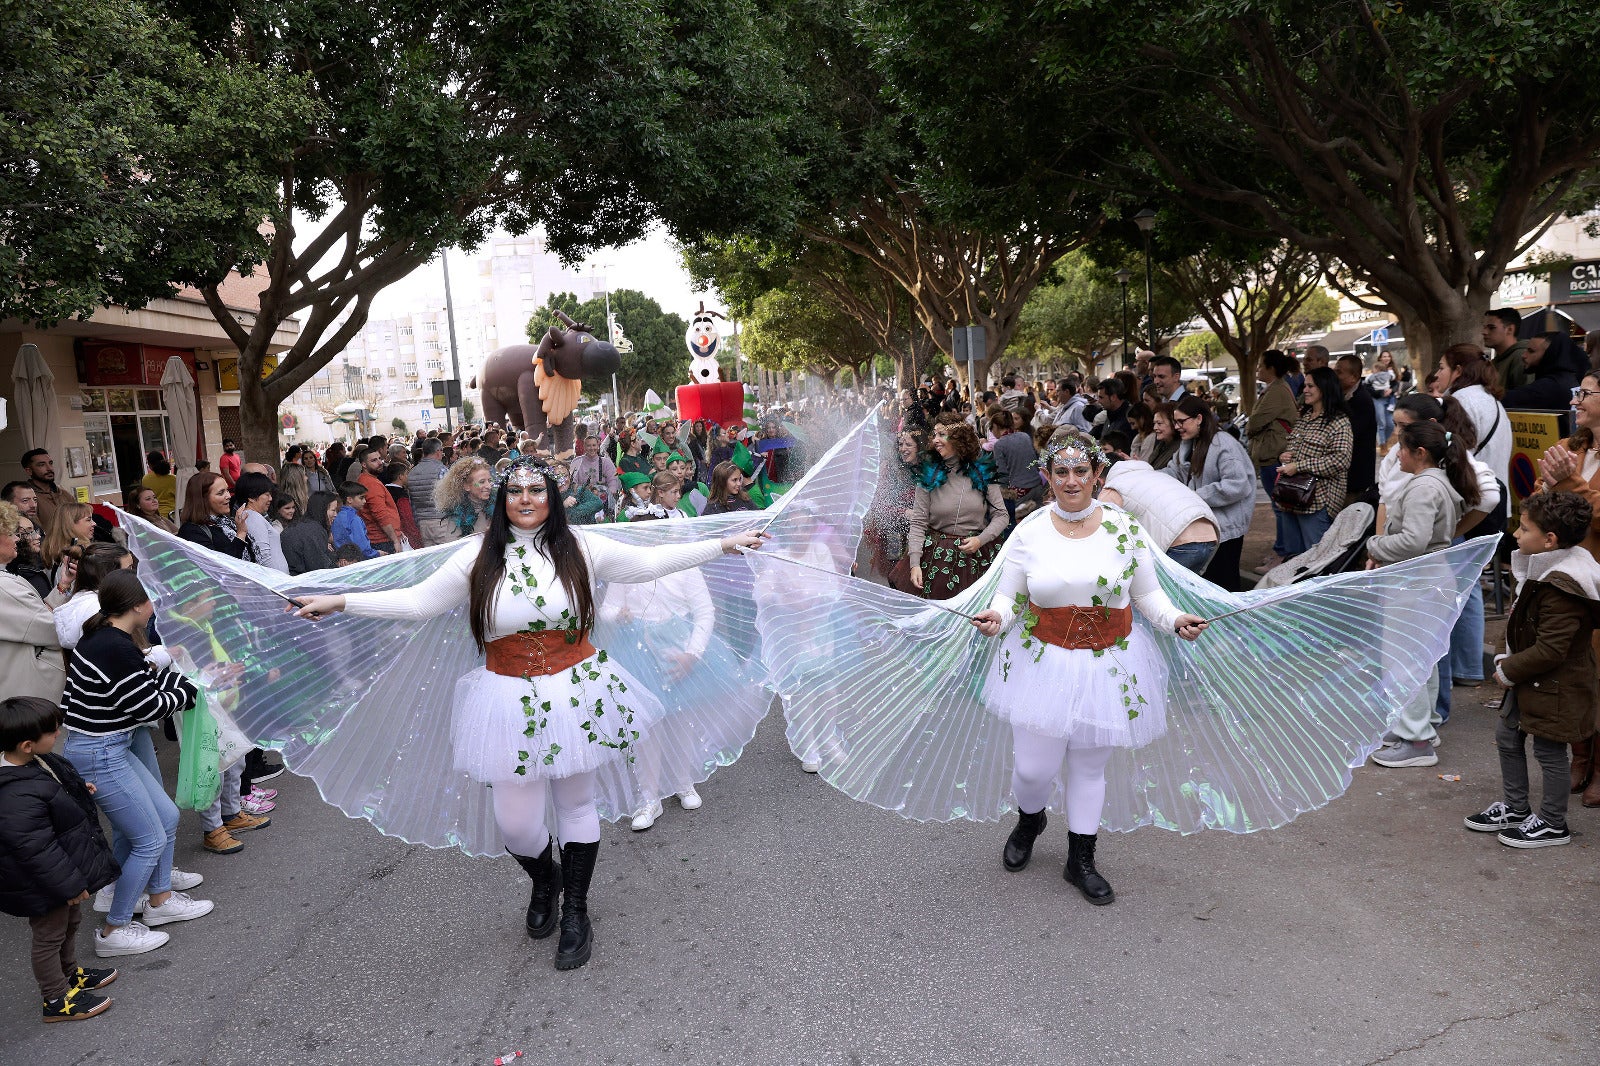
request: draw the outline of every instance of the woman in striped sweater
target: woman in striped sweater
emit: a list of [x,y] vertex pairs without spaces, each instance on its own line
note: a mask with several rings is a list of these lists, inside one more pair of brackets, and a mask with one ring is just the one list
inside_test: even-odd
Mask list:
[[[160,656],[161,666],[147,660],[140,644],[154,608],[135,572],[119,569],[103,577],[98,590],[99,611],[84,624],[82,637],[69,656],[64,709],[68,735],[63,753],[84,778],[96,785],[98,803],[118,833],[117,857],[122,867],[106,922],[94,937],[97,957],[138,954],[160,947],[169,937],[150,927],[200,917],[212,910],[212,904],[172,889],[172,864],[179,812],[160,782],[131,750],[136,728],[193,706],[198,694],[194,684],[170,668],[170,657]],[[135,910],[143,910],[143,924],[132,920]]]

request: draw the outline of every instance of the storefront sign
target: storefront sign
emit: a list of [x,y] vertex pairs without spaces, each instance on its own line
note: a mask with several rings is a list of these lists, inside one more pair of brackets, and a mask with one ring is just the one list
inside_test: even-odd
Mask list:
[[1549,302],[1550,281],[1547,277],[1522,271],[1505,274],[1492,303],[1494,307],[1521,306]]
[[[1557,299],[1574,300],[1600,299],[1600,260],[1575,262],[1568,270],[1556,274],[1557,283]],[[1565,292],[1561,292],[1561,283],[1565,283]]]
[[78,374],[81,384],[93,387],[133,386],[138,387],[160,387],[169,357],[178,356],[188,368],[192,378],[195,371],[194,351],[151,345],[84,340],[80,343],[77,354]]
[[1513,449],[1509,466],[1510,487],[1515,500],[1519,502],[1534,492],[1540,475],[1540,463],[1547,449],[1563,440],[1565,416],[1557,412],[1507,410],[1512,436]]

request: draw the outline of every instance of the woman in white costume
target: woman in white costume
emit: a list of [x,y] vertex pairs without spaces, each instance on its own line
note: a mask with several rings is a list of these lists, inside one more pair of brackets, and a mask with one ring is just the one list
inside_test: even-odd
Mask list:
[[1115,893],[1095,866],[1095,845],[1105,803],[1107,763],[1116,747],[1140,747],[1165,732],[1166,670],[1159,652],[1131,622],[1134,606],[1154,627],[1194,641],[1204,629],[1205,620],[1180,611],[1159,587],[1151,542],[1130,514],[1099,503],[1093,496],[1106,464],[1097,443],[1076,430],[1059,433],[1041,458],[1054,499],[1048,518],[1020,525],[1013,534],[992,605],[973,619],[985,636],[1006,635],[986,680],[983,698],[989,710],[1012,723],[1014,758],[1012,787],[1020,818],[1002,853],[1006,870],[1019,871],[1028,865],[1035,840],[1047,824],[1045,809],[1063,772],[1070,845],[1064,877],[1097,906],[1111,903]]
[[[588,639],[595,620],[595,581],[627,583],[653,581],[761,542],[757,533],[643,550],[576,530],[566,520],[555,471],[544,461],[530,456],[509,467],[480,543],[462,547],[428,579],[408,589],[306,597],[298,615],[314,619],[340,611],[375,618],[423,620],[467,603],[472,634],[488,660],[457,682],[451,735],[455,767],[491,786],[494,816],[508,850],[534,881],[526,919],[530,937],[550,937],[558,923],[554,898],[561,896],[557,969],[573,969],[587,962],[593,949],[586,900],[601,837],[595,798],[596,771],[610,762],[631,757],[639,739],[662,714],[662,704]],[[546,825],[546,805],[553,802],[562,860],[558,868]]]

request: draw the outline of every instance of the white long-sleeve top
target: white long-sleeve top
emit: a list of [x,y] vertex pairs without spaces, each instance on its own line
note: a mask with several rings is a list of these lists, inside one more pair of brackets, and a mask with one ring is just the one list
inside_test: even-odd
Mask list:
[[681,651],[698,658],[705,655],[715,623],[715,608],[703,576],[694,569],[672,573],[652,582],[616,584],[608,588],[597,612],[600,619],[614,624],[628,619],[646,624],[656,624],[682,619],[690,621],[692,628]]
[[54,620],[59,643],[63,649],[74,649],[82,637],[83,627],[99,610],[98,591],[81,591],[76,593],[65,603],[54,609]]
[[[574,612],[552,563],[537,549],[535,533],[512,528],[513,539],[506,547],[506,573],[492,607],[489,641],[529,630],[539,621],[545,629],[568,628]],[[411,588],[346,594],[346,611],[359,616],[416,621],[436,616],[469,601],[469,574],[480,547],[479,537],[468,538],[432,576]],[[722,554],[719,540],[644,548],[623,544],[575,529],[592,580],[623,584],[654,581],[670,574],[708,563]]]
[[1101,606],[1115,609],[1133,605],[1159,632],[1172,633],[1181,614],[1159,585],[1154,556],[1144,531],[1128,513],[1102,503],[1100,517],[1087,520],[1099,522],[1099,530],[1081,539],[1066,537],[1056,530],[1048,509],[1038,518],[1021,523],[1011,536],[991,609],[1000,613],[1007,629],[1019,618],[1019,595],[1040,607]]

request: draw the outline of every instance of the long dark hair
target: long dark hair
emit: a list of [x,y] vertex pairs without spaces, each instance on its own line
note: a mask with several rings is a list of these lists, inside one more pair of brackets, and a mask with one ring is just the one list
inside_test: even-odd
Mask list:
[[1193,441],[1189,467],[1189,475],[1192,482],[1198,483],[1202,475],[1210,446],[1217,432],[1217,424],[1214,411],[1206,401],[1187,391],[1174,406],[1176,411],[1187,417],[1197,417],[1201,418],[1200,427]]
[[1307,372],[1307,376],[1321,393],[1322,417],[1329,422],[1340,416],[1349,419],[1349,409],[1335,371],[1328,367],[1319,367]]
[[339,502],[339,498],[336,494],[318,491],[310,496],[305,512],[297,517],[296,523],[309,519],[325,529],[329,529],[326,518],[327,509],[329,505]]
[[1436,422],[1420,421],[1402,427],[1399,437],[1400,445],[1412,451],[1423,451],[1446,475],[1451,485],[1462,498],[1465,508],[1469,510],[1477,506],[1481,499],[1477,478],[1463,441]]
[[[105,575],[98,587],[99,610],[84,624],[83,633],[85,637],[110,623],[111,618],[134,609],[149,601],[150,597],[138,577],[133,571],[119,569]],[[136,635],[135,642],[139,644],[140,640]]]
[[98,590],[107,576],[124,569],[121,562],[132,554],[124,547],[117,544],[96,543],[90,546],[78,562],[73,589],[74,593]]
[[[580,546],[561,504],[561,493],[554,479],[546,475],[544,479],[549,503],[546,519],[535,535],[535,548],[550,559],[569,601],[575,609],[577,631],[586,632],[593,628],[595,613],[594,599],[588,568]],[[507,545],[513,540],[508,510],[508,492],[503,485],[496,493],[482,543],[469,576],[470,595],[469,606],[471,631],[480,650],[486,647],[493,606],[505,574]]]

